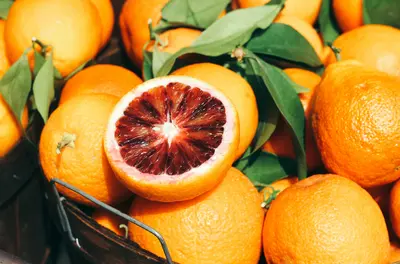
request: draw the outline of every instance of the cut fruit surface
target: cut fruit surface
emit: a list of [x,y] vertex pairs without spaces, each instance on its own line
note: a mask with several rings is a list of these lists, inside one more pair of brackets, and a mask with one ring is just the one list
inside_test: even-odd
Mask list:
[[153,79],[142,84],[124,96],[116,106],[110,118],[105,138],[105,150],[110,163],[119,178],[129,189],[147,199],[166,202],[191,199],[206,192],[216,186],[223,178],[233,163],[239,139],[239,123],[236,111],[229,99],[216,89],[208,84],[192,78],[179,76],[172,76]]

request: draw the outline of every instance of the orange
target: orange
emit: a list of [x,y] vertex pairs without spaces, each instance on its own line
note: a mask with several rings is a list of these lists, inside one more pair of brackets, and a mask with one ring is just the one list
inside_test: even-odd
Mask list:
[[[306,123],[305,138],[306,154],[308,169],[309,171],[313,171],[322,165],[321,157],[317,148],[312,130],[310,119],[311,115],[310,104],[311,106],[311,98],[321,79],[318,75],[310,71],[297,68],[289,68],[284,70],[287,75],[296,83],[309,89],[310,92],[298,94],[305,111]],[[263,145],[263,150],[281,157],[286,157],[295,159],[296,155],[293,147],[293,143],[290,129],[284,120],[281,118],[278,122],[277,127],[269,140]]]
[[102,226],[110,230],[116,234],[120,236],[125,236],[125,229],[120,227],[120,225],[127,225],[127,221],[126,221],[122,218],[104,209],[98,209],[95,210],[92,216],[93,219]]
[[[400,40],[400,30],[393,27],[382,25],[366,25],[345,33],[340,36],[334,41],[333,45],[341,50],[340,54],[341,56],[341,60],[356,60],[366,65],[389,74],[399,76],[400,74],[400,48],[397,44]],[[332,53],[329,58],[330,62],[336,61],[334,54]]]
[[399,212],[400,204],[400,181],[397,181],[393,187],[390,194],[390,217],[393,229],[397,236],[400,237],[400,210]]
[[276,194],[274,195],[279,195],[282,191],[294,184],[298,182],[298,178],[296,177],[289,177],[274,182],[268,186],[264,188],[263,189],[260,193],[261,193],[263,201],[267,201],[274,192]]
[[113,30],[114,24],[114,12],[111,0],[90,0],[95,7],[96,7],[100,17],[100,21],[102,26],[102,28],[101,47],[104,47],[106,45],[110,38]]
[[[5,157],[9,152],[19,141],[23,134],[21,130],[20,126],[13,113],[11,109],[0,94],[0,159]],[[27,127],[29,119],[28,118],[28,110],[26,106],[23,111],[22,119],[21,124],[24,129]]]
[[[173,54],[182,48],[190,46],[201,34],[202,32],[199,30],[187,28],[178,28],[174,29],[171,29],[164,32],[160,35],[160,38],[165,45],[163,48],[160,44],[157,48],[161,51]],[[154,41],[152,41],[149,46],[147,50],[153,51]]]
[[[117,102],[118,98],[110,95],[102,94],[94,94],[77,97],[72,99],[55,110],[44,127],[41,137],[39,147],[40,160],[43,171],[47,179],[57,178],[70,184],[99,200],[106,203],[113,204],[121,202],[130,196],[130,194],[115,177],[113,172],[107,161],[103,148],[103,137],[106,129],[108,118],[113,108]],[[92,205],[89,201],[77,194],[59,186],[60,193],[77,202]],[[61,148],[59,146],[63,139],[70,139],[66,143],[71,143]],[[57,150],[61,151],[57,155]]]
[[153,27],[157,25],[161,18],[161,10],[168,1],[169,0],[126,0],[121,12],[119,20],[123,42],[128,55],[138,68],[142,68],[143,58],[143,49],[145,44],[150,40],[150,36],[148,24],[150,18],[153,26]]
[[66,82],[61,94],[60,103],[61,104],[77,96],[95,93],[103,93],[113,95],[119,98],[121,97],[141,83],[142,83],[142,80],[132,72],[120,66],[108,64],[99,64],[86,68],[79,72]]
[[400,95],[399,91],[400,81],[397,77],[368,68],[357,62],[351,61],[344,61],[328,65],[318,89],[314,92],[312,118],[312,124],[318,148],[321,153],[322,160],[325,166],[329,171],[349,178],[364,187],[369,188],[388,184],[400,178],[400,135],[399,131],[400,125]]
[[[205,264],[229,264],[236,263],[257,264],[260,258],[262,225],[264,214],[261,204],[261,197],[248,178],[235,168],[231,168],[222,182],[213,190],[192,200],[174,203],[161,203],[149,201],[139,197],[134,200],[130,212],[132,217],[152,227],[162,235],[168,245],[173,261],[184,264],[188,263]],[[157,239],[151,234],[133,224],[129,224],[129,237],[143,248],[159,256],[164,257],[164,253]]]
[[279,263],[353,263],[362,264],[377,263],[384,264],[388,263],[390,247],[389,238],[385,220],[378,206],[368,193],[355,183],[343,177],[335,175],[315,175],[299,182],[287,188],[272,202],[265,219],[263,231],[263,239],[264,251],[267,262],[272,264]]
[[281,15],[273,22],[278,23],[280,23],[285,24],[291,27],[297,31],[299,33],[308,41],[315,51],[318,56],[319,56],[322,61],[323,59],[323,50],[324,48],[322,40],[319,35],[317,31],[314,29],[312,25],[303,20],[298,18],[295,16]]
[[[53,58],[55,67],[59,70],[62,76],[66,76],[86,61],[95,57],[100,48],[101,44],[102,29],[98,22],[99,15],[95,7],[91,4],[90,0],[37,0],[33,1],[29,0],[18,0],[11,6],[5,26],[5,44],[9,61],[13,63],[18,60],[25,50],[32,46],[32,38],[34,37],[47,45],[51,45],[54,52]],[[33,64],[33,56],[31,56],[31,64]]]
[[206,82],[210,84],[221,91],[231,100],[238,112],[240,125],[240,140],[236,155],[237,160],[245,151],[251,143],[255,135],[258,124],[258,112],[256,99],[252,88],[246,80],[236,73],[224,67],[210,63],[199,63],[197,64],[193,64],[179,69],[170,75],[186,75]]
[[4,20],[0,20],[0,80],[10,66],[7,56],[5,48],[4,33],[5,22]]
[[[281,12],[281,15],[285,15],[294,16],[305,21],[311,25],[314,24],[318,16],[322,1],[323,0],[309,0],[305,1],[301,0],[287,0],[283,9]],[[260,6],[267,4],[271,0],[233,0],[234,4],[232,4],[233,8],[237,7],[240,8],[246,8]]]
[[131,191],[147,199],[155,201],[168,202],[180,201],[192,199],[210,190],[220,183],[233,163],[239,142],[239,122],[236,110],[231,101],[221,92],[209,84],[196,79],[184,76],[168,76],[149,80],[140,85],[120,99],[110,116],[104,140],[104,148],[108,159],[119,180],[125,184]]
[[333,0],[332,3],[334,14],[337,22],[342,31],[345,32],[352,30],[359,27],[363,25],[363,0]]

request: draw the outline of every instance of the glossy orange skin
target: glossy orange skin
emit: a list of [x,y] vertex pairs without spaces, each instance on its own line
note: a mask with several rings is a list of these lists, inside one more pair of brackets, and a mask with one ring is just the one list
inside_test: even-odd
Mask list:
[[[5,26],[4,36],[7,55],[10,63],[16,62],[26,49],[32,46],[32,38],[34,37],[46,45],[51,45],[53,52],[53,61],[55,66],[64,78],[85,62],[95,57],[100,50],[101,44],[102,29],[99,23],[100,17],[96,7],[88,0],[37,0],[33,1],[29,0],[18,0],[11,6]],[[34,63],[33,52],[30,52],[29,55],[31,67]]]
[[[297,68],[288,68],[283,71],[296,83],[309,89],[310,92],[298,94],[305,111],[306,123],[306,130],[305,140],[308,171],[313,171],[322,166],[321,158],[315,142],[310,120],[311,114],[311,110],[309,106],[311,105],[311,99],[313,94],[321,80],[321,78],[315,73],[305,70]],[[269,140],[263,145],[263,150],[277,155],[278,156],[296,159],[296,155],[293,146],[291,131],[289,127],[282,118],[279,121],[276,129]]]
[[349,178],[364,187],[369,188],[388,184],[400,178],[400,135],[399,131],[400,125],[400,95],[399,91],[400,79],[364,66],[356,61],[344,61],[328,66],[319,87],[314,94],[312,116],[311,114],[312,124],[318,148],[325,166],[329,171]]
[[[261,237],[264,214],[261,204],[261,197],[248,178],[235,168],[231,168],[222,182],[215,188],[209,192],[189,201],[170,203],[162,203],[149,201],[139,197],[134,200],[130,212],[131,216],[152,227],[164,237],[169,248],[173,261],[184,264],[216,264],[229,264],[236,263],[257,264],[259,260],[261,251]],[[142,247],[159,256],[164,256],[160,243],[153,235],[133,224],[129,224],[129,230],[130,238]]]
[[344,177],[326,174],[328,175],[316,175],[300,181],[284,190],[272,203],[267,213],[264,224],[263,235],[264,252],[267,262],[272,264],[285,263],[349,263],[368,264],[372,263],[387,264],[389,259],[390,243],[385,220],[379,207],[369,194],[357,184]]
[[390,212],[390,217],[392,225],[393,231],[394,231],[398,238],[400,238],[400,214],[399,210],[400,206],[400,181],[397,181],[393,187],[390,194],[390,208],[389,206]]
[[95,94],[100,93],[109,94],[120,98],[138,85],[143,82],[136,74],[120,66],[108,64],[99,64],[83,69],[66,82],[65,86],[63,87],[59,103],[60,105],[69,100],[78,96],[89,94]]
[[4,20],[0,20],[0,78],[3,76],[10,66],[10,64],[8,60],[5,47],[4,34],[5,21]]
[[[102,94],[92,94],[90,95],[80,96],[72,99],[55,110],[51,115],[42,132],[39,147],[40,162],[44,173],[47,179],[57,178],[74,186],[103,202],[110,204],[117,204],[129,198],[131,194],[116,178],[108,162],[103,149],[103,138],[107,125],[108,117],[119,98],[110,95]],[[75,146],[62,148],[60,154],[56,153],[57,145],[63,137],[64,133],[76,135]],[[81,196],[71,191],[57,185],[59,190],[62,194],[76,202],[92,206],[93,204]]]
[[350,31],[363,25],[363,0],[333,0],[332,5],[335,17],[340,29],[344,32]]
[[[333,45],[341,50],[340,54],[341,60],[356,60],[368,66],[391,75],[400,76],[400,46],[396,44],[400,42],[400,30],[393,27],[382,25],[364,25],[341,35],[334,41]],[[332,63],[337,60],[332,52],[328,58],[328,63]]]
[[100,17],[101,24],[102,26],[101,47],[103,47],[106,45],[110,38],[113,30],[114,24],[114,12],[111,0],[90,0],[92,3],[96,8]]

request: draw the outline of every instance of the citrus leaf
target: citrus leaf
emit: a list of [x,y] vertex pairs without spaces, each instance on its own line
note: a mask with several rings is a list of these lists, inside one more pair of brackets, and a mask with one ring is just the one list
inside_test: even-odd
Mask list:
[[386,0],[363,0],[363,18],[365,24],[382,24],[400,28],[400,1]]
[[37,109],[45,122],[47,122],[48,117],[49,113],[50,104],[54,98],[55,93],[54,88],[54,69],[53,62],[52,53],[50,53],[38,73],[34,81],[33,86],[33,92],[36,105]]
[[[274,132],[280,115],[279,111],[267,90],[264,83],[260,77],[253,72],[251,67],[248,67],[246,73],[247,81],[249,82],[255,93],[257,101],[259,116],[259,121],[256,133],[251,147],[251,151],[247,155],[251,155],[257,151],[265,144]],[[246,157],[246,155],[243,156]]]
[[332,0],[322,0],[322,3],[320,11],[318,20],[320,31],[324,40],[325,44],[331,43],[340,35],[340,31],[338,27],[333,13],[332,6]]
[[172,68],[177,58],[185,54],[194,53],[210,56],[219,56],[230,52],[237,47],[246,43],[250,38],[253,32],[259,28],[265,29],[270,25],[282,8],[282,4],[278,4],[274,5],[269,5],[252,8],[239,9],[229,13],[215,22],[201,34],[191,46],[180,50],[168,58],[165,62],[159,69],[155,69],[154,74],[157,77],[167,75]]
[[288,82],[288,78],[280,73],[281,70],[265,62],[247,50],[245,60],[246,62],[254,74],[260,77],[280,112],[287,122],[292,131],[293,143],[297,158],[298,170],[298,176],[301,180],[307,176],[307,170],[304,141],[304,131],[305,123],[304,110],[297,94],[291,82]]
[[0,2],[0,18],[6,20],[8,15],[9,10],[11,6],[14,2],[11,0],[3,0],[1,1]]
[[251,152],[252,152],[250,147],[248,148],[247,148],[245,152],[241,158],[235,162],[233,166],[238,169],[242,171],[246,168],[251,161]]
[[143,68],[143,77],[145,81],[146,81],[153,78],[152,61],[152,52],[151,52],[144,50],[143,53],[144,57]]
[[290,175],[296,175],[296,161],[292,159],[286,158],[282,158],[272,154],[261,151],[255,161],[250,164],[242,170],[245,175],[254,183],[270,184],[276,181],[284,178]]
[[314,49],[306,39],[292,27],[281,23],[272,23],[267,29],[258,31],[254,35],[245,47],[253,52],[281,58],[299,63],[303,63],[312,67],[317,67],[323,65]]
[[27,55],[27,51],[31,49],[29,47],[24,53],[8,70],[0,81],[0,92],[5,100],[8,104],[12,110],[15,115],[20,119],[22,116],[23,110],[26,104],[31,88],[31,81],[32,77]]
[[200,1],[196,0],[170,0],[164,7],[162,10],[162,18],[168,22],[177,23],[184,25],[192,26],[198,28],[204,29],[210,26],[218,17],[221,13],[227,6],[230,2],[230,0],[204,0]]
[[[160,51],[157,45],[158,44],[154,45],[152,57],[152,71],[155,72],[165,63],[172,54],[165,52]],[[156,42],[157,44],[157,41]]]
[[38,51],[34,49],[34,67],[33,72],[34,76],[38,76],[37,75],[39,71],[42,67],[46,60],[45,59]]

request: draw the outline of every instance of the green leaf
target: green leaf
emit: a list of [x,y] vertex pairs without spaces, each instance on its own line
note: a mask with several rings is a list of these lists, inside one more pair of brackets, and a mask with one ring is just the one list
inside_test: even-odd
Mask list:
[[204,29],[210,26],[218,17],[230,2],[230,0],[204,0],[200,1],[196,0],[170,0],[164,7],[162,10],[162,18],[168,22],[179,23],[185,25],[192,26],[198,28]]
[[158,49],[157,40],[156,43],[153,48],[152,63],[152,71],[155,72],[165,63],[172,54],[165,52],[160,51],[159,47]]
[[0,3],[0,18],[5,20],[6,18],[7,20],[9,10],[11,6],[14,2],[11,0],[1,0]]
[[39,71],[42,67],[46,60],[45,59],[38,51],[34,49],[34,67],[33,72],[34,76],[38,76],[37,75]]
[[284,178],[290,175],[296,175],[296,161],[292,159],[286,158],[281,158],[275,155],[261,151],[259,155],[255,161],[245,168],[243,169],[243,173],[254,183],[270,184],[276,181]]
[[259,28],[265,29],[270,25],[282,8],[282,4],[276,5],[269,5],[252,8],[239,9],[229,13],[221,19],[219,19],[203,32],[191,46],[180,50],[169,58],[159,69],[155,69],[154,74],[157,77],[167,75],[172,68],[177,58],[185,54],[194,53],[210,56],[219,56],[230,52],[237,47],[243,45],[248,41],[255,30]]
[[52,53],[50,53],[38,73],[34,81],[33,86],[33,92],[36,105],[37,108],[44,121],[46,123],[48,118],[50,105],[54,97],[55,93],[54,88],[54,67],[53,62]]
[[318,20],[320,31],[322,34],[325,44],[331,43],[340,35],[340,31],[335,19],[332,8],[332,0],[322,0],[322,3],[320,11]]
[[281,70],[265,62],[247,50],[245,60],[249,67],[251,67],[253,73],[261,78],[280,112],[287,122],[288,126],[291,128],[294,147],[296,153],[298,166],[298,177],[303,180],[307,175],[307,169],[305,152],[304,139],[305,120],[303,107],[292,83],[288,82],[288,77],[280,73]]
[[143,77],[145,81],[149,80],[155,77],[153,75],[152,64],[152,56],[153,56],[152,52],[151,52],[144,50],[143,53],[144,57],[143,68]]
[[24,53],[8,70],[0,81],[0,92],[5,100],[8,104],[12,110],[15,115],[20,119],[22,116],[23,110],[25,106],[31,89],[31,85],[32,77],[27,55],[27,51],[31,49],[29,47]]
[[303,63],[312,67],[317,67],[322,65],[318,55],[308,41],[298,32],[290,26],[279,23],[272,23],[267,29],[256,32],[249,42],[246,44],[246,48],[255,53],[277,57],[296,62]]
[[363,0],[363,18],[365,24],[382,24],[400,28],[400,1],[392,0]]
[[251,151],[242,157],[247,157],[247,155],[251,155],[260,149],[268,140],[274,132],[280,115],[279,111],[267,90],[264,83],[261,78],[252,71],[252,67],[248,67],[246,73],[247,80],[252,87],[255,93],[257,101],[259,116],[259,122],[255,136],[251,147]]

